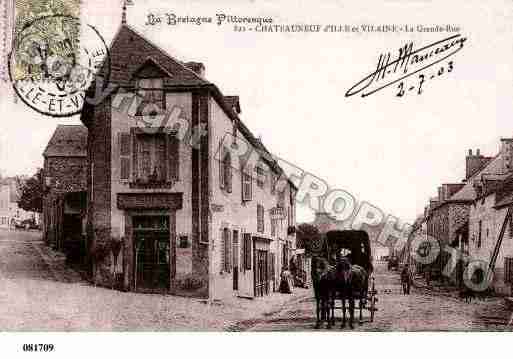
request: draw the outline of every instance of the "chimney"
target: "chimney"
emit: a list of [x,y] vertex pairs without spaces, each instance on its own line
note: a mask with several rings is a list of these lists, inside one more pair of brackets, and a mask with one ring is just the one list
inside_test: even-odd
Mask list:
[[480,153],[480,149],[477,149],[475,155],[472,154],[472,150],[470,149],[469,148],[468,154],[466,158],[466,171],[465,180],[467,180],[479,171],[490,159],[489,157],[482,156]]
[[185,66],[194,72],[199,76],[203,78],[205,77],[205,67],[203,63],[199,62],[191,62],[193,61],[185,63]]
[[235,113],[240,114],[241,114],[241,110],[239,96],[224,96],[225,101],[227,104]]
[[441,202],[445,200],[443,193],[443,189],[442,186],[439,186],[438,189],[438,201]]
[[512,171],[513,169],[513,139],[511,138],[501,138],[501,147],[500,154],[502,158],[502,173],[508,173]]

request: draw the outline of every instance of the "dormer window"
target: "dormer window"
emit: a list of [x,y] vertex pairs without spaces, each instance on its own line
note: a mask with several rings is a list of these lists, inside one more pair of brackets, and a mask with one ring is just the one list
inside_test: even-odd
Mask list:
[[138,114],[142,114],[152,116],[156,116],[160,112],[166,108],[165,103],[165,99],[163,85],[163,78],[139,78],[136,83],[137,89],[136,88],[138,99],[140,103],[138,107]]

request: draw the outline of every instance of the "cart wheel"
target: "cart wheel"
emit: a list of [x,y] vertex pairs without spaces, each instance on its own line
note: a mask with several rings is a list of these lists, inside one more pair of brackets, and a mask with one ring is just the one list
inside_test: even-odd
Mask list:
[[370,316],[371,316],[370,320],[372,323],[374,319],[375,307],[375,296],[376,290],[375,292],[375,287],[374,276],[372,279],[371,289],[370,304]]

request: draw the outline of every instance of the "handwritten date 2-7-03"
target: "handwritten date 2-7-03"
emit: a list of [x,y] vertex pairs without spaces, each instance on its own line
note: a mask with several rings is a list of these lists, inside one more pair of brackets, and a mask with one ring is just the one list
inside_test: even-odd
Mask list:
[[413,86],[411,83],[413,79],[410,80],[410,86],[407,81],[400,81],[398,85],[397,90],[396,96],[401,97],[410,92],[417,93],[415,94],[420,95],[423,91],[423,87],[426,81],[434,79],[439,76],[443,76],[453,71],[454,67],[454,61],[449,61],[446,65],[439,67],[437,71],[434,67],[431,73],[429,74],[422,73],[418,75],[417,81]]

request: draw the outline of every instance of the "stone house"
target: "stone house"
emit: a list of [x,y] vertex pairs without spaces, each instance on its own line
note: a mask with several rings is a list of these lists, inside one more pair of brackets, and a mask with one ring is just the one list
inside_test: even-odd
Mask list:
[[[442,184],[438,189],[438,196],[430,200],[426,215],[426,224],[427,234],[431,237],[436,239],[442,249],[447,246],[465,251],[468,244],[468,232],[470,207],[474,200],[475,196],[471,182],[473,178],[483,171],[491,161],[491,157],[481,156],[479,148],[474,155],[471,149],[466,157],[466,165],[465,178],[462,183],[450,183]],[[440,276],[451,254],[444,250],[442,250],[436,261],[424,269],[430,269],[431,274],[435,276]],[[461,285],[463,269],[462,263],[458,263],[456,270],[452,272],[450,281]]]
[[478,175],[474,177],[471,184],[475,199],[470,209],[468,254],[471,260],[481,260],[493,270],[494,274],[492,285],[496,292],[504,294],[511,294],[511,286],[513,282],[513,225],[512,218],[507,214],[513,204],[513,168],[511,163],[513,156],[513,139],[502,139],[500,152]]
[[58,125],[43,153],[44,160],[43,173],[43,240],[50,246],[58,250],[64,250],[64,240],[82,240],[85,233],[87,174],[87,128],[80,125]]
[[[123,23],[110,48],[110,82],[120,88],[98,105],[85,105],[80,119],[87,128],[87,228],[94,267],[95,281],[109,286],[117,279],[125,290],[136,291],[165,292],[217,299],[234,295],[251,297],[267,295],[278,288],[280,274],[295,249],[295,186],[289,181],[260,140],[255,137],[240,119],[240,104],[237,96],[225,97],[217,87],[205,79],[205,69],[202,63],[178,61]],[[118,255],[111,248],[120,241],[122,247]]]
[[[412,242],[415,240],[420,240],[427,235],[427,223],[426,218],[424,214],[417,216],[417,217],[412,226],[410,234],[409,233],[407,244],[402,252],[402,256],[400,258],[400,263],[409,264],[412,268],[415,267],[414,272],[417,273],[424,273],[424,268],[422,263],[417,263],[414,259],[412,251],[417,249],[412,247]],[[426,213],[427,209],[423,212]]]

